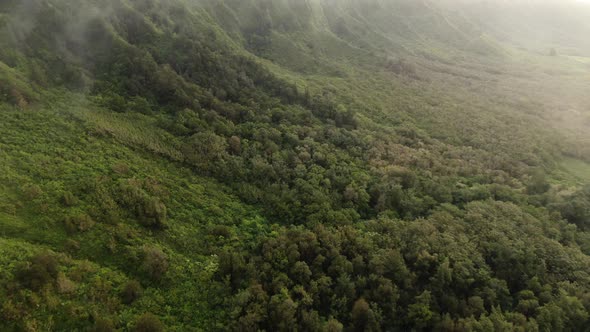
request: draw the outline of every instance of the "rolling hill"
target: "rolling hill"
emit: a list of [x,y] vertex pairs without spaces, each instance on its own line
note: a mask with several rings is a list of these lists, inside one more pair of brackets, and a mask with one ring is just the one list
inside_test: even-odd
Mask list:
[[8,0],[0,2],[0,328],[4,331],[496,331],[580,331],[590,329],[590,154],[589,61],[590,6],[568,1],[252,0]]

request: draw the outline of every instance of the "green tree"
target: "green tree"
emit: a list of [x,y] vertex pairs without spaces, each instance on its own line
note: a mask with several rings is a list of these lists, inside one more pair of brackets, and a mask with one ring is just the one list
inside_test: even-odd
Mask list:
[[351,317],[353,326],[355,331],[379,331],[381,330],[374,313],[369,304],[365,299],[361,298],[354,303],[352,310]]
[[431,293],[428,291],[423,291],[420,295],[416,296],[413,304],[408,307],[408,312],[407,316],[409,321],[411,325],[419,329],[424,329],[430,326],[432,320],[434,315],[430,307],[431,297]]

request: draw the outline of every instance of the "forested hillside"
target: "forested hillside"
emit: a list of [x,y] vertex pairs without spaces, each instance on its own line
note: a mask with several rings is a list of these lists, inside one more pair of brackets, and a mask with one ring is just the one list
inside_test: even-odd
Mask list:
[[0,331],[584,331],[590,329],[590,46],[590,6],[573,1],[249,0],[4,0],[0,2]]

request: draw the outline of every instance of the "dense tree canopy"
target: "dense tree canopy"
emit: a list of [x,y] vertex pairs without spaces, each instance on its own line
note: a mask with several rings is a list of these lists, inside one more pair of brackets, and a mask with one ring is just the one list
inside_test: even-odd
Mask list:
[[[560,121],[556,110],[581,107],[588,87],[581,81],[587,71],[580,60],[519,50],[477,19],[484,15],[471,6],[454,10],[413,1],[316,1],[100,0],[96,1],[38,0],[0,2],[0,330],[184,331],[201,330],[270,331],[579,331],[590,329],[590,174],[587,126],[570,111]],[[573,104],[562,105],[554,100],[561,92],[553,84],[564,86]]]

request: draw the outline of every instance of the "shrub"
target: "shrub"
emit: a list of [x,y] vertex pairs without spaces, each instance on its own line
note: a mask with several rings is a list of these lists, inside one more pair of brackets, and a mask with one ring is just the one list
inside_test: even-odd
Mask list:
[[228,139],[228,143],[231,153],[235,155],[240,155],[241,153],[241,141],[239,137],[237,136],[232,136]]
[[14,321],[21,318],[22,314],[17,306],[10,300],[6,300],[1,304],[0,309],[0,319],[10,321]]
[[10,215],[15,215],[17,211],[17,207],[13,204],[9,203],[0,203],[0,212],[3,212]]
[[130,169],[128,165],[122,162],[120,162],[115,164],[111,167],[111,168],[115,173],[123,175],[129,173]]
[[404,76],[416,79],[418,79],[417,69],[415,64],[405,59],[401,59],[401,58],[396,61],[392,60],[388,60],[386,65],[387,69],[394,73],[398,75]]
[[330,332],[339,332],[343,331],[343,324],[342,324],[337,320],[333,318],[332,318],[328,320],[328,321],[325,325],[325,331]]
[[64,273],[59,273],[57,277],[56,284],[58,292],[63,294],[72,293],[76,290],[77,287],[75,283],[66,277]]
[[13,103],[21,109],[25,109],[28,107],[29,103],[21,92],[15,88],[13,88],[10,93],[12,98]]
[[128,108],[132,111],[144,114],[148,114],[152,112],[152,109],[150,103],[144,98],[139,96],[136,96],[132,97],[128,104]]
[[222,225],[213,225],[209,227],[209,234],[217,238],[219,237],[230,238],[232,234],[231,230],[228,226]]
[[138,332],[160,332],[165,330],[164,326],[157,316],[150,313],[145,313],[137,319],[133,331]]
[[151,246],[145,246],[143,249],[143,258],[142,269],[147,275],[147,276],[153,280],[160,280],[166,272],[169,266],[168,262],[167,257],[163,251],[159,248]]
[[116,331],[116,330],[113,323],[110,319],[104,318],[97,318],[94,325],[90,330],[90,331],[95,332],[112,332]]
[[42,189],[37,185],[35,184],[30,184],[32,185],[28,185],[23,188],[23,196],[24,196],[26,200],[33,200],[41,196],[43,193]]
[[68,239],[65,243],[64,245],[64,249],[69,252],[75,252],[79,250],[80,250],[80,244],[79,242],[72,239]]
[[77,231],[84,232],[92,228],[96,223],[86,214],[78,214],[71,216],[66,216],[64,222],[66,229],[67,233],[73,233]]
[[141,224],[147,227],[158,228],[164,228],[166,224],[167,216],[167,209],[164,203],[157,198],[150,197],[146,197],[142,205],[139,206],[139,219]]
[[139,282],[135,280],[130,280],[124,287],[121,292],[121,298],[123,303],[126,304],[130,304],[132,303],[140,297],[143,291],[143,290],[140,283]]
[[78,200],[71,192],[67,191],[68,192],[64,192],[62,199],[62,203],[67,207],[71,207],[77,204],[78,202]]
[[16,271],[16,278],[21,285],[32,290],[38,290],[50,282],[56,280],[58,273],[58,268],[59,266],[57,260],[54,255],[48,252],[43,252],[32,257],[29,262],[26,263]]
[[122,183],[119,198],[120,202],[133,212],[142,226],[154,228],[164,228],[167,220],[167,209],[164,203],[159,198],[150,196],[143,188],[140,181],[130,180]]

